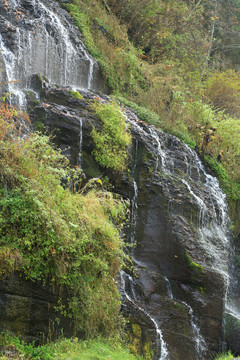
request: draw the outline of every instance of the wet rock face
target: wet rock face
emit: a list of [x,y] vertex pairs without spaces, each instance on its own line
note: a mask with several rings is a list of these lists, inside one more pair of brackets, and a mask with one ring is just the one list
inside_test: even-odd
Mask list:
[[[70,323],[67,319],[56,313],[54,308],[58,303],[59,293],[47,284],[43,286],[43,284],[39,282],[33,283],[16,274],[0,281],[0,326],[1,330],[9,330],[22,337],[27,341],[34,341],[41,342],[46,340],[48,336],[55,340],[61,333],[62,329],[64,329],[64,333],[71,336],[74,333]],[[57,316],[60,321],[56,321]]]
[[29,87],[29,80],[32,74],[37,73],[47,77],[51,83],[56,84],[73,86],[88,89],[101,90],[101,74],[99,65],[87,52],[80,33],[77,29],[72,18],[60,6],[57,2],[46,0],[9,0],[6,6],[5,2],[0,2],[0,38],[2,58],[1,63],[4,67],[4,74],[1,74],[2,81],[17,81],[17,83],[8,85],[8,91],[17,90],[22,90]]
[[[115,183],[115,190],[125,197],[132,199],[132,219],[126,230],[128,241],[136,241],[136,246],[131,252],[135,268],[134,274],[125,274],[121,281],[121,290],[123,298],[123,312],[130,318],[129,333],[133,348],[146,355],[148,350],[154,349],[154,359],[159,359],[165,345],[168,360],[204,360],[212,357],[216,352],[220,351],[223,338],[222,326],[226,288],[226,273],[228,266],[227,224],[226,205],[222,194],[215,179],[206,173],[194,152],[174,137],[156,131],[151,127],[141,122],[130,112],[125,110],[133,134],[131,177],[123,173],[121,181]],[[42,94],[44,102],[35,108],[34,118],[36,122],[42,122],[51,129],[60,129],[56,141],[64,149],[70,146],[68,153],[72,163],[80,164],[88,177],[100,175],[103,170],[98,167],[91,155],[93,146],[90,134],[93,125],[99,129],[99,121],[93,116],[89,104],[100,97],[82,91],[83,101],[69,96],[67,89],[48,88]],[[79,161],[80,132],[82,133],[81,150],[82,157]],[[108,101],[107,97],[101,101]],[[160,328],[162,340],[159,335]]]
[[220,350],[222,338],[222,322],[226,289],[226,274],[228,263],[228,256],[227,233],[221,234],[222,229],[227,229],[226,215],[223,211],[222,199],[218,199],[218,195],[211,192],[210,188],[214,188],[216,184],[212,183],[209,189],[208,182],[213,181],[200,166],[192,151],[175,138],[161,133],[159,135],[161,146],[163,150],[160,171],[156,170],[156,165],[149,151],[154,143],[153,138],[151,143],[147,132],[143,145],[143,134],[136,134],[136,138],[139,143],[135,176],[138,186],[138,192],[136,214],[136,230],[135,239],[138,245],[133,252],[133,256],[136,266],[136,276],[132,285],[132,297],[143,304],[148,313],[157,320],[168,348],[170,359],[206,359],[211,357],[213,353]]

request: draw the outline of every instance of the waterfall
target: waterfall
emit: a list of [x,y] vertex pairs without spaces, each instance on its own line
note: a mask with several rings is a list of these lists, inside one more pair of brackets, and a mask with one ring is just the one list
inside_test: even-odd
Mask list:
[[203,338],[200,333],[200,330],[197,324],[196,325],[196,320],[194,314],[193,315],[193,310],[191,307],[191,306],[184,302],[181,303],[183,304],[188,308],[191,319],[191,322],[193,334],[195,342],[195,347],[197,355],[198,353],[198,358],[204,360],[205,358],[206,348],[207,348],[205,340]]
[[166,163],[167,159],[166,158],[166,154],[162,149],[159,137],[154,127],[149,127],[149,129],[151,136],[153,140],[153,143],[156,143],[157,147],[156,152],[156,170],[160,169],[159,168],[159,157],[161,160],[161,168],[164,172],[166,169]]
[[[149,318],[154,325],[155,329],[156,329],[157,341],[157,345],[160,349],[160,355],[159,360],[167,360],[169,359],[169,355],[166,343],[163,338],[162,332],[157,323],[155,319],[142,307],[138,304],[137,298],[134,290],[133,283],[133,278],[129,275],[122,271],[120,272],[121,284],[121,288],[123,292],[124,295],[130,303],[141,312],[148,318]],[[131,291],[133,295],[133,299],[126,290],[126,278],[127,278],[130,284]]]
[[[36,0],[27,11],[21,7],[17,1],[13,1],[9,3],[12,24],[9,20],[4,19],[4,24],[6,28],[11,27],[13,30],[11,36],[11,42],[4,34],[0,35],[0,45],[6,74],[5,81],[8,82],[8,91],[11,93],[10,102],[23,108],[26,107],[26,102],[25,89],[31,89],[31,76],[36,73],[46,77],[51,84],[56,84],[81,89],[94,89],[98,87],[96,83],[98,75],[99,67],[97,63],[88,53],[83,43],[79,38],[78,31],[73,25],[69,23],[65,13],[55,2],[51,3],[47,1]],[[16,9],[20,11],[22,17],[19,22],[15,22],[13,13]]]
[[[199,326],[197,324],[192,307],[184,301],[180,301],[180,303],[184,305],[187,308],[190,315],[191,326],[195,344],[195,348],[198,359],[200,359],[204,360],[205,358],[207,346],[205,341],[201,335]],[[171,300],[175,300],[173,293],[169,279],[165,276],[164,278],[166,282],[167,292],[168,290],[168,295]]]
[[168,295],[171,300],[174,299],[174,298],[171,286],[169,279],[165,276],[164,277],[166,284]]
[[130,244],[133,245],[135,241],[136,219],[137,221],[137,210],[138,206],[137,204],[138,192],[138,188],[137,183],[135,178],[137,165],[138,144],[138,142],[136,139],[135,148],[133,159],[133,164],[131,172],[132,181],[133,185],[133,195],[131,201],[131,220],[130,239]]
[[[130,303],[141,312],[149,318],[154,325],[155,331],[156,329],[158,351],[160,352],[159,360],[168,360],[169,356],[166,344],[163,338],[162,332],[156,321],[143,307],[138,304],[137,297],[134,288],[134,282],[132,277],[123,271],[120,272],[121,284],[121,288],[124,295]],[[133,186],[133,195],[131,201],[131,219],[130,240],[130,244],[133,245],[135,241],[136,230],[137,220],[137,212],[138,204],[137,206],[138,194],[138,186],[135,178],[137,169],[137,163],[138,147],[139,145],[136,139],[131,174]],[[126,290],[126,277],[130,285],[130,289],[133,296],[132,298]],[[131,252],[134,261],[134,256],[132,251]]]
[[82,147],[83,137],[82,122],[82,118],[80,118],[79,121],[79,159],[78,163],[79,167],[81,165],[82,155]]
[[[186,189],[185,192],[188,193],[189,200],[197,210],[197,216],[196,233],[204,255],[208,261],[209,269],[219,274],[223,275],[225,283],[225,294],[227,294],[227,288],[229,283],[228,264],[229,242],[229,233],[228,229],[229,221],[227,205],[225,196],[221,190],[217,179],[206,172],[196,153],[186,145],[180,142],[176,137],[169,135],[167,139],[164,133],[156,130],[152,127],[140,122],[136,115],[129,110],[124,109],[125,115],[131,126],[132,132],[137,134],[139,141],[143,141],[148,147],[149,151],[153,153],[155,160],[155,167],[154,169],[156,176],[166,179],[163,183],[165,195],[169,198],[169,204],[174,200],[174,193],[171,193],[171,188],[167,185],[173,181],[177,181]],[[188,310],[190,316],[193,338],[195,343],[196,359],[204,359],[207,348],[206,342],[200,333],[197,316],[195,316],[192,307],[188,304],[176,298],[177,301],[183,304]],[[165,279],[169,298],[173,299],[171,287],[167,277]],[[136,264],[144,265],[143,261],[138,261],[133,252],[133,258]],[[176,148],[182,148],[182,152],[177,153]],[[172,213],[171,205],[167,207]]]
[[[199,239],[208,256],[211,256],[212,268],[224,275],[227,284],[229,280],[228,267],[228,258],[225,254],[229,252],[229,233],[228,228],[230,221],[229,221],[226,197],[220,188],[218,180],[206,172],[196,153],[186,145],[182,143],[176,138],[172,136],[173,149],[164,149],[164,132],[158,132],[159,143],[163,143],[155,149],[156,158],[159,156],[162,160],[162,165],[161,170],[169,177],[175,179],[177,175],[187,188],[198,209],[198,226]],[[174,151],[174,147],[181,144],[186,155],[187,153],[187,172],[180,178],[177,172],[182,171],[182,163],[178,164]],[[143,133],[150,138],[149,143],[153,145],[156,140],[156,129],[153,134],[152,127],[144,129],[132,120],[131,121],[132,126],[137,127],[140,133]],[[190,165],[194,163],[198,170],[196,175],[191,174]],[[165,191],[171,196],[168,189]],[[202,189],[201,193],[198,189]]]

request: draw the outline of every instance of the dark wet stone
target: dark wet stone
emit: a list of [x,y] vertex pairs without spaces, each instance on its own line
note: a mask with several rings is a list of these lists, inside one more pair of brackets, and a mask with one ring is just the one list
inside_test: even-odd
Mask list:
[[[47,338],[50,328],[55,339],[61,333],[61,329],[64,329],[65,334],[69,335],[73,334],[73,329],[68,319],[63,317],[58,313],[56,313],[54,307],[57,306],[59,295],[57,289],[52,287],[47,283],[44,285],[40,282],[32,282],[17,274],[15,274],[0,281],[0,328],[3,330],[10,330],[16,334],[21,336],[27,341],[42,341],[46,335]],[[60,324],[55,319],[60,316]]]

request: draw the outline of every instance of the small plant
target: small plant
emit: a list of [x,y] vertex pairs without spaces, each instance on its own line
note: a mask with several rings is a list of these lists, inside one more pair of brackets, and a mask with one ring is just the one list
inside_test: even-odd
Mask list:
[[240,108],[239,101],[240,103],[240,72],[236,72],[233,70],[228,70],[223,72],[216,71],[206,80],[205,85],[205,96],[208,101],[217,109],[226,110],[229,114],[234,115],[238,115]]
[[234,356],[232,355],[230,351],[226,354],[223,354],[216,357],[215,360],[234,360]]
[[203,273],[204,269],[205,268],[201,265],[200,265],[193,261],[192,260],[190,256],[186,251],[185,254],[185,255],[189,265],[191,269],[197,272]]
[[82,100],[83,98],[83,96],[77,91],[68,90],[68,93],[73,97],[77,99]]

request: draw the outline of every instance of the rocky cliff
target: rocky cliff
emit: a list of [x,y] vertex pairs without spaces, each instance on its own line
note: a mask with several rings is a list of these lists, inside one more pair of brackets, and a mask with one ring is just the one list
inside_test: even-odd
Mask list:
[[[129,242],[136,242],[136,246],[130,251],[135,268],[133,274],[123,272],[120,277],[121,290],[123,297],[123,311],[132,319],[129,331],[133,340],[133,347],[143,353],[151,348],[155,349],[155,359],[159,358],[162,350],[166,352],[166,359],[206,359],[221,348],[223,333],[222,325],[227,284],[228,258],[228,234],[227,230],[228,220],[225,198],[220,189],[217,180],[207,173],[194,152],[176,138],[158,131],[141,121],[130,110],[122,109],[130,125],[133,138],[130,173],[116,177],[113,173],[107,173],[114,184],[116,191],[126,198],[131,198],[131,222],[125,231]],[[78,153],[82,153],[81,165],[87,177],[101,176],[105,171],[97,165],[91,153],[94,147],[90,134],[92,126],[99,127],[99,121],[92,113],[90,104],[94,101],[109,102],[110,98],[82,92],[83,99],[79,100],[70,96],[67,89],[50,87],[42,93],[44,102],[35,108],[33,118],[37,123],[42,122],[52,131],[60,130],[56,140],[63,150],[68,148],[67,152],[74,164],[79,162]]]
[[[133,245],[128,249],[134,265],[134,271],[127,270],[119,275],[119,288],[122,295],[122,310],[129,319],[128,332],[133,351],[143,354],[148,358],[153,351],[154,359],[167,360],[208,359],[223,348],[223,322],[229,277],[229,250],[231,238],[228,230],[229,222],[225,197],[219,188],[218,181],[205,170],[194,151],[174,137],[157,130],[143,122],[130,110],[123,107],[122,110],[130,127],[134,142],[129,150],[130,164],[129,172],[117,175],[98,166],[91,154],[94,146],[90,133],[93,126],[100,130],[102,125],[89,106],[94,101],[106,103],[112,100],[108,96],[94,94],[86,89],[101,89],[100,68],[88,53],[70,17],[55,1],[22,0],[0,3],[0,33],[2,65],[4,69],[1,81],[8,81],[3,90],[10,92],[10,102],[27,105],[36,128],[47,127],[50,132],[57,130],[56,141],[74,165],[81,165],[87,178],[108,175],[116,192],[131,200],[131,222],[126,226],[125,237]],[[57,297],[49,287],[38,284],[39,293],[34,290],[35,286],[14,276],[0,282],[0,301],[1,305],[0,328],[18,331],[31,338],[42,332],[48,332],[47,328],[52,319],[52,310]],[[70,91],[73,87],[81,92],[82,98],[75,98]],[[63,323],[64,333],[71,333],[69,325]],[[46,318],[38,314],[49,314]],[[11,80],[21,81],[16,83]]]

